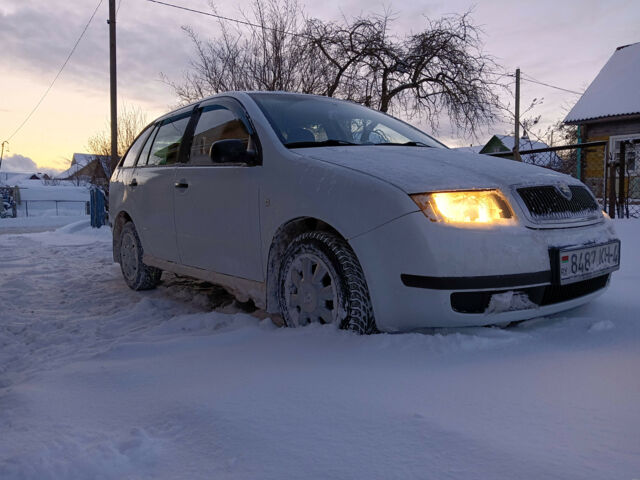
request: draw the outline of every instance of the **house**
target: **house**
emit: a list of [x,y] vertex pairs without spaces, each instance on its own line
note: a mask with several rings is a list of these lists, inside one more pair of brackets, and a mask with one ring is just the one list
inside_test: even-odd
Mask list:
[[49,180],[52,178],[46,173],[37,172],[37,173],[32,174],[29,178],[29,179],[34,180]]
[[111,157],[107,155],[86,154],[80,153],[74,153],[72,159],[70,167],[56,177],[60,180],[71,180],[78,183],[90,183],[98,185],[104,185],[108,184],[112,172]]
[[[640,198],[640,158],[636,159],[636,149],[640,153],[638,145],[640,141],[640,42],[629,45],[618,47],[590,85],[565,118],[564,123],[578,126],[578,142],[607,141],[610,157],[619,162],[621,143],[627,140],[625,160],[627,177],[626,184],[630,198]],[[602,182],[604,174],[604,163],[602,155],[587,153],[584,161],[586,177],[585,181],[590,184],[597,178]]]
[[[493,135],[484,146],[477,146],[461,147],[456,150],[484,154],[503,153],[512,152],[515,144],[515,137],[507,135]],[[559,170],[561,169],[562,161],[560,157],[554,152],[537,152],[539,153],[521,154],[522,162]],[[524,151],[549,148],[549,146],[543,142],[532,140],[525,136],[520,139],[519,146],[520,152]]]

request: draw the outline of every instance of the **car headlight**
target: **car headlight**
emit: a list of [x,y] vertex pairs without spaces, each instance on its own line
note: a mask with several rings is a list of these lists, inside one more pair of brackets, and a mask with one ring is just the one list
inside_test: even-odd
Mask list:
[[442,222],[464,226],[475,226],[506,225],[515,223],[515,216],[506,198],[497,190],[479,190],[477,191],[460,191],[428,193],[411,195],[411,197],[430,220],[436,222]]

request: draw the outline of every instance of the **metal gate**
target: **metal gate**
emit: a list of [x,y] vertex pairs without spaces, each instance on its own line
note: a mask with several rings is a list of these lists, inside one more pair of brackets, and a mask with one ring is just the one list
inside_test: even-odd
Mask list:
[[608,180],[607,184],[606,209],[611,218],[640,218],[640,138],[631,140],[614,141],[614,151],[608,155],[607,162]]
[[[609,142],[601,141],[547,148],[519,151],[522,162],[544,167],[578,178],[590,188],[603,209],[613,218],[640,218],[640,138],[613,142],[614,151],[610,151]],[[489,155],[513,159],[513,152],[496,152]]]

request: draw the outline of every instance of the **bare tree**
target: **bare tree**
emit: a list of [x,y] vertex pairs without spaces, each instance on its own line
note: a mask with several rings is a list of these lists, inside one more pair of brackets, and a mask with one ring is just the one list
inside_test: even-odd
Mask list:
[[391,33],[394,16],[389,11],[379,16],[367,16],[333,22],[305,18],[297,0],[254,0],[251,15],[246,15],[244,27],[232,29],[224,21],[220,22],[220,36],[214,40],[203,40],[189,27],[183,27],[196,51],[190,70],[179,83],[165,78],[183,102],[190,102],[208,95],[231,90],[279,90],[318,94],[351,100],[385,112],[402,112],[410,116],[418,115],[429,120],[436,127],[439,114],[446,113],[455,126],[474,132],[476,126],[494,120],[499,110],[497,63],[482,51],[481,31],[473,24],[470,14],[451,15],[435,20],[427,20],[423,32],[397,37]]
[[444,112],[455,126],[474,131],[477,124],[494,120],[498,110],[499,101],[494,89],[498,84],[497,65],[493,59],[482,52],[481,31],[471,22],[470,13],[446,16],[436,20],[428,20],[425,29],[418,33],[398,38],[389,33],[394,17],[388,12],[381,16],[357,18],[345,25],[327,24],[315,21],[311,30],[314,44],[330,65],[332,83],[325,94],[347,98],[383,111],[402,110],[406,114],[423,116],[435,124],[439,115]]
[[191,68],[180,82],[171,81],[163,74],[163,79],[172,86],[182,102],[187,103],[219,92],[239,90],[297,91],[307,93],[318,93],[321,88],[319,82],[320,74],[317,63],[312,59],[309,41],[303,31],[305,23],[302,10],[296,0],[267,0],[263,2],[255,0],[250,15],[245,15],[244,30],[235,24],[231,26],[223,21],[219,22],[219,37],[214,40],[202,40],[191,27],[184,25],[183,29],[193,44],[195,56],[190,62]]
[[[117,151],[119,158],[123,155],[140,132],[147,124],[146,115],[139,107],[134,107],[125,105],[119,110],[118,119],[118,140]],[[87,149],[91,154],[111,156],[111,136],[110,123],[108,120],[104,128],[89,138],[87,142]]]

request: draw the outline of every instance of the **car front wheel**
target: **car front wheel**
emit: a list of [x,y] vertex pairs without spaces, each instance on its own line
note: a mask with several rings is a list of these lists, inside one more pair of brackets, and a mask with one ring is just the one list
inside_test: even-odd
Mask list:
[[351,330],[361,334],[368,334],[377,332],[368,290],[362,269],[353,251],[343,239],[329,232],[316,231],[302,234],[295,238],[284,254],[279,276],[278,296],[281,313],[285,324],[290,327],[304,326],[310,323],[335,324],[341,328]]
[[134,290],[143,290],[152,289],[156,287],[160,280],[162,271],[157,268],[145,265],[142,261],[143,255],[143,249],[138,235],[133,222],[127,222],[122,229],[120,237],[120,263],[123,276],[128,286]]

